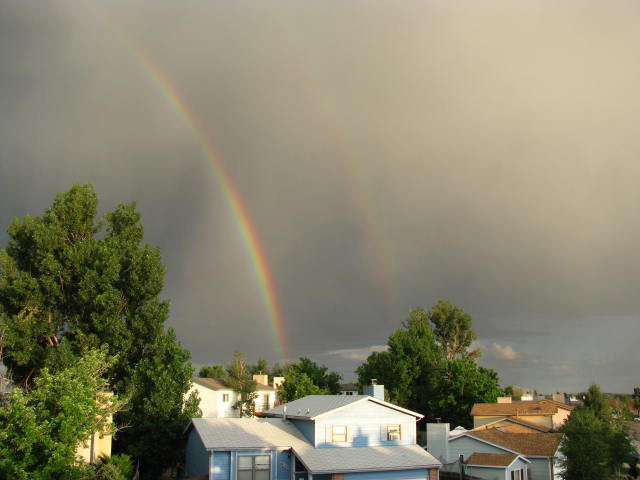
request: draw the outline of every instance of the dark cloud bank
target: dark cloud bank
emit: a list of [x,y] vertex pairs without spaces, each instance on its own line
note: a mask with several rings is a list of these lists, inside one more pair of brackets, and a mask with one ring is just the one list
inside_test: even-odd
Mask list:
[[279,290],[293,356],[307,355],[353,377],[353,370],[372,346],[381,346],[414,306],[430,307],[439,298],[449,299],[473,314],[486,365],[498,370],[502,381],[544,390],[578,390],[597,380],[606,391],[629,391],[638,383],[632,373],[638,361],[640,260],[636,252],[640,239],[638,216],[640,69],[638,58],[640,7],[634,2],[541,2],[347,1],[330,5],[321,1],[119,2],[25,2],[5,1],[0,16],[0,220],[5,229],[13,216],[40,215],[55,195],[77,181],[95,184],[104,211],[135,199],[143,215],[148,242],[161,246],[167,267],[166,296],[172,300],[171,324],[198,364],[229,361],[235,348],[274,361],[278,353],[252,266],[215,175],[194,138],[131,49],[135,43],[174,83],[211,138],[252,213]]

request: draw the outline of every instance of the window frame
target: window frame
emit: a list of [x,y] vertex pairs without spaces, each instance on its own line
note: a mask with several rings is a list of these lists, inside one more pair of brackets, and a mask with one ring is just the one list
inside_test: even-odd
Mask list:
[[[256,472],[268,472],[268,479],[271,480],[271,467],[272,461],[270,453],[263,453],[261,454],[241,455],[237,455],[236,460],[236,480],[239,478],[240,472],[251,472],[251,480],[257,480]],[[241,458],[251,458],[251,468],[241,468]],[[255,463],[258,457],[266,457],[268,461],[265,468],[257,468],[266,464],[260,464]]]
[[[398,441],[402,440],[402,428],[400,424],[388,424],[386,427],[386,440],[389,441]],[[397,435],[397,438],[393,438],[394,435]]]
[[228,393],[222,393],[222,403],[229,403],[230,401],[230,394]]
[[[348,430],[346,425],[332,425],[331,428],[331,443],[347,443],[348,439]],[[336,432],[336,429],[344,429],[344,433]],[[345,438],[342,440],[339,438]]]

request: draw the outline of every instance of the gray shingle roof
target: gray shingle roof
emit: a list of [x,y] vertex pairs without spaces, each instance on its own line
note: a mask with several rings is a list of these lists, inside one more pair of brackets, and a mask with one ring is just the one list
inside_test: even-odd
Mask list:
[[274,418],[194,418],[191,425],[195,428],[201,439],[205,449],[222,450],[280,447],[291,447],[298,445],[310,444],[293,424]]
[[392,470],[415,469],[433,467],[440,467],[441,463],[433,456],[417,445],[368,447],[314,448],[310,445],[303,445],[294,448],[294,452],[302,462],[313,474]]
[[275,407],[262,413],[265,416],[274,416],[281,417],[286,406],[286,415],[291,418],[314,419],[329,412],[355,404],[360,402],[371,401],[417,417],[422,419],[422,415],[402,408],[387,402],[365,395],[310,395],[300,399]]

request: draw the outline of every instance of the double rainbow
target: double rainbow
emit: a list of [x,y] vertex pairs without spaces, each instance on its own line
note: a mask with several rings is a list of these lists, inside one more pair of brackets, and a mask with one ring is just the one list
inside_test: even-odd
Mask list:
[[216,180],[222,189],[227,204],[232,213],[235,222],[251,260],[252,267],[255,273],[263,301],[267,311],[274,340],[281,362],[290,359],[283,312],[280,303],[276,285],[269,264],[267,256],[252,218],[239,190],[221,160],[214,146],[194,113],[169,77],[131,38],[120,31],[129,49],[144,68],[145,73],[157,87],[183,124],[191,134],[211,167]]

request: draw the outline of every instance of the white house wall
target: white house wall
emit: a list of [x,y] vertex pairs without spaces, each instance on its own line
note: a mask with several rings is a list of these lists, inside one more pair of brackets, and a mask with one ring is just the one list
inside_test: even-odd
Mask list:
[[[370,401],[364,403],[360,403],[319,418],[315,422],[315,445],[319,447],[354,446],[401,445],[416,444],[416,417]],[[342,426],[346,426],[348,431],[348,438],[346,443],[332,443],[327,436],[327,430],[332,426]],[[401,441],[388,441],[381,438],[383,426],[401,424]]]

